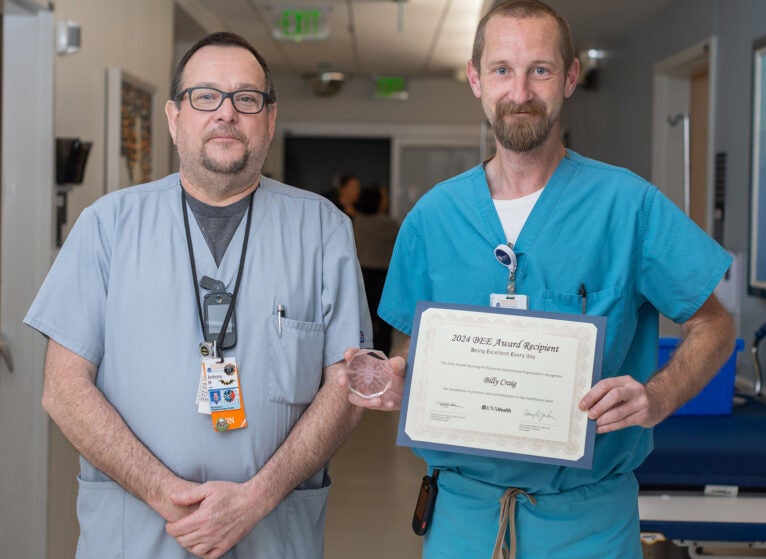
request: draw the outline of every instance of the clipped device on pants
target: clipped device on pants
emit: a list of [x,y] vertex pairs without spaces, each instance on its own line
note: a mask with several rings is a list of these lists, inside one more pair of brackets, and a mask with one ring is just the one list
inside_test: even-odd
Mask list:
[[439,473],[439,469],[435,469],[431,476],[427,475],[423,477],[412,521],[412,527],[415,534],[421,536],[427,532],[430,524],[434,506],[438,491],[437,481]]

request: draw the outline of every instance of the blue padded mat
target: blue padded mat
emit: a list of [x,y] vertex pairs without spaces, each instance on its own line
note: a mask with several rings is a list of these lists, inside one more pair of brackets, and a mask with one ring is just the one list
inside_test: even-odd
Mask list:
[[766,404],[748,398],[744,405],[735,405],[731,416],[671,416],[654,428],[654,450],[635,473],[641,487],[697,487],[707,485],[736,485],[741,489],[766,490]]

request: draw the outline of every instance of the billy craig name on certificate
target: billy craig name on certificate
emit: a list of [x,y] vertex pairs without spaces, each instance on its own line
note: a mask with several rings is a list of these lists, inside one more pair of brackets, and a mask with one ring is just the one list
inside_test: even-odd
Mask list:
[[431,303],[419,303],[413,333],[398,441],[404,445],[590,468],[595,430],[594,425],[578,407],[579,400],[600,377],[604,340],[605,318]]

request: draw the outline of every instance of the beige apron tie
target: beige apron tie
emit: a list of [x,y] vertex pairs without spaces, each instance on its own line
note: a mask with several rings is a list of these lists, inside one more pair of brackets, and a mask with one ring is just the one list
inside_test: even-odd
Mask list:
[[[504,493],[500,500],[501,506],[501,510],[498,533],[494,549],[492,555],[492,559],[515,559],[516,555],[516,541],[515,512],[517,500],[517,495],[521,494],[527,497],[533,504],[537,504],[535,498],[519,488],[509,488]],[[506,526],[510,532],[510,549],[506,546],[505,539]]]

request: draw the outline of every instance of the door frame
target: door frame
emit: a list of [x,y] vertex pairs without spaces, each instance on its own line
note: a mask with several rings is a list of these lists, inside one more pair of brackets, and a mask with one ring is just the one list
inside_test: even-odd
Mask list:
[[391,139],[390,199],[392,203],[391,215],[399,219],[404,219],[395,203],[401,186],[400,181],[401,151],[404,146],[438,146],[461,147],[479,147],[481,136],[481,125],[445,125],[398,123],[363,123],[311,122],[286,122],[278,123],[278,129],[269,156],[283,160],[283,138],[287,133],[300,136],[349,137],[385,138]]
[[50,8],[32,0],[3,0],[2,5],[3,16],[2,83],[2,207],[0,211],[0,268],[2,275],[0,286],[0,329],[6,338],[15,364],[15,372],[10,372],[4,363],[0,363],[0,445],[4,456],[0,465],[0,545],[7,557],[47,557],[48,526],[49,420],[39,403],[42,392],[45,342],[41,336],[22,324],[22,319],[51,265],[54,243],[54,188],[53,163],[54,128],[53,111],[54,72],[54,20]]
[[718,57],[717,40],[715,36],[711,36],[681,51],[667,57],[654,64],[653,73],[653,122],[652,145],[652,182],[657,186],[683,209],[683,193],[676,193],[670,188],[677,173],[682,173],[683,161],[680,151],[677,155],[672,151],[674,129],[669,126],[667,118],[680,113],[690,113],[690,95],[692,74],[702,60],[706,60],[709,70],[708,126],[705,199],[706,208],[703,228],[711,235],[713,230],[715,175],[715,162],[716,92]]

